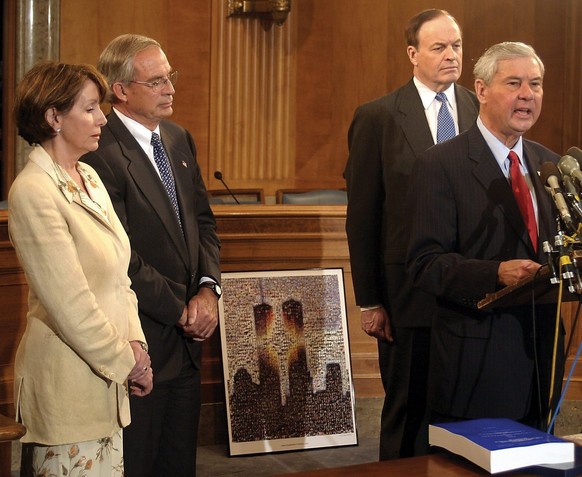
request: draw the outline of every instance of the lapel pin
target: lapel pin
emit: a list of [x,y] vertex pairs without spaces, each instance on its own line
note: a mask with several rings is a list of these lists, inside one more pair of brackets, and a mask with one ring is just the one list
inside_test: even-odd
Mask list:
[[186,162],[184,161],[182,161],[182,163],[183,167],[187,168],[188,166]]

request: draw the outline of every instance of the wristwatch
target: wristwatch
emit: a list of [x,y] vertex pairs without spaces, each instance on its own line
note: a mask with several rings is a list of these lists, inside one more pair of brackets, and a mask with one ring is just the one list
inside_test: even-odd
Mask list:
[[212,281],[205,281],[199,285],[199,288],[203,288],[202,287],[211,289],[218,299],[222,296],[222,290],[219,284]]
[[147,353],[149,352],[149,348],[147,344],[148,343],[146,343],[142,341],[136,340],[138,344],[139,344],[143,351],[145,351]]

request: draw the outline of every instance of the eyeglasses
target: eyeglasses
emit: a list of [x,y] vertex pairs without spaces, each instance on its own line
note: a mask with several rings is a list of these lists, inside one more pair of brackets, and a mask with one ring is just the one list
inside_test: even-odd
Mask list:
[[163,88],[167,86],[169,81],[172,85],[172,86],[176,84],[178,77],[178,71],[174,71],[167,76],[168,77],[163,77],[151,82],[132,80],[128,82],[134,83],[146,86],[152,89],[154,93],[160,92]]

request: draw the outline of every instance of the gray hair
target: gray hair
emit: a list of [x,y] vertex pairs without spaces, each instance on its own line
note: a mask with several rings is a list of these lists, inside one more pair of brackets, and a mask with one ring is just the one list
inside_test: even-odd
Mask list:
[[531,46],[520,42],[503,42],[491,46],[478,60],[475,65],[473,70],[474,78],[482,80],[486,85],[490,84],[498,69],[498,65],[500,61],[518,58],[533,58],[538,64],[543,79],[545,69],[542,61]]
[[[133,34],[124,34],[112,40],[102,52],[98,59],[97,66],[98,70],[106,77],[110,88],[115,82],[127,83],[133,80],[135,71],[134,62],[135,56],[140,52],[151,47],[156,47],[161,49],[161,45],[155,40],[141,35]],[[114,100],[114,95],[109,98]]]

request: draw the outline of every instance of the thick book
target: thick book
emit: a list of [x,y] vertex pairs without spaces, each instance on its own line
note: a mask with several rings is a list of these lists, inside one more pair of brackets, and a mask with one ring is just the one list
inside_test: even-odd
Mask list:
[[441,447],[451,452],[462,456],[491,473],[495,473],[542,464],[553,464],[571,462],[575,461],[575,444],[555,436],[508,419],[496,418],[498,419],[481,419],[429,425],[429,441],[430,445]]

